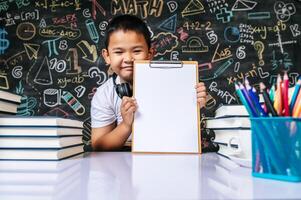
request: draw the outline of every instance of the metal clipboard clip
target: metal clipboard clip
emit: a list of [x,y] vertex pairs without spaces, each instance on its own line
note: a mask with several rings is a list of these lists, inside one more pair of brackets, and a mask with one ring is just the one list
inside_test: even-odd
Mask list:
[[149,66],[151,68],[165,68],[163,69],[170,68],[182,68],[183,66],[183,62],[181,61],[150,61]]

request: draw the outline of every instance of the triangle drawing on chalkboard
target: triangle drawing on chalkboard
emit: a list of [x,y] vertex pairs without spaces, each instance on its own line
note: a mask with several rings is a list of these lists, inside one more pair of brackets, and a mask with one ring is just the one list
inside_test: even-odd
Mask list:
[[219,48],[220,44],[218,44],[215,50],[214,54],[212,58],[211,63],[214,63],[228,58],[232,57],[232,54],[230,50],[228,49],[230,48],[224,48],[223,50],[219,50]]
[[165,31],[167,31],[175,33],[176,26],[177,20],[177,16],[176,14],[172,16],[162,22],[159,26],[159,28]]
[[34,44],[24,43],[24,47],[27,55],[30,60],[34,59],[32,58],[37,59],[38,55],[38,50],[39,52],[40,45],[36,44]]
[[44,57],[43,61],[38,70],[37,74],[35,75],[34,82],[40,85],[51,85],[53,84],[51,70],[50,72],[49,62],[47,58],[48,57]]
[[232,11],[241,11],[252,10],[257,4],[258,3],[250,0],[237,0],[233,6],[232,9]]
[[190,15],[194,15],[198,14],[203,13],[205,12],[204,7],[200,1],[198,0],[190,0],[189,4],[188,4],[182,12],[182,17],[188,16]]

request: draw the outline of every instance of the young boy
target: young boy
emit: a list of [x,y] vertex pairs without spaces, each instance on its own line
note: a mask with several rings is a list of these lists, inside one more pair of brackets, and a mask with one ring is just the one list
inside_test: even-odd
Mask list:
[[[151,60],[154,55],[154,51],[151,47],[151,40],[150,33],[145,23],[140,19],[134,16],[128,15],[116,16],[111,20],[107,28],[105,39],[105,49],[102,50],[102,56],[115,74],[99,87],[92,100],[91,107],[91,122],[92,132],[91,136],[92,148],[95,150],[116,150],[121,149],[130,138],[134,118],[134,114],[138,107],[136,100],[132,97],[123,96],[121,100],[116,91],[116,88],[118,84],[127,83],[131,89],[133,81],[133,66],[134,60]],[[197,99],[201,107],[205,105],[206,91],[204,83],[198,83],[196,86]]]

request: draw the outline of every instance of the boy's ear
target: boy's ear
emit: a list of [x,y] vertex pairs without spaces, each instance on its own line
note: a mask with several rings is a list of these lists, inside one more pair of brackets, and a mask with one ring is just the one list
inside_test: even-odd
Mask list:
[[111,63],[108,50],[106,49],[102,49],[102,55],[106,63],[106,64],[110,65]]
[[152,46],[149,50],[149,60],[152,60],[155,54],[155,50]]

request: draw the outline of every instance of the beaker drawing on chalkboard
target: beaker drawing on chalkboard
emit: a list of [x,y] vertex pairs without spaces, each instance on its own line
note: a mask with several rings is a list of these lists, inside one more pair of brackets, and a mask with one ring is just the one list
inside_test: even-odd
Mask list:
[[54,107],[61,104],[60,100],[61,98],[61,94],[60,90],[56,89],[49,88],[49,89],[44,90],[43,94],[44,104],[49,107]]
[[34,79],[34,82],[41,85],[49,85],[53,84],[52,77],[52,75],[50,71],[49,62],[46,56],[43,60],[42,64],[41,64],[37,73]]

